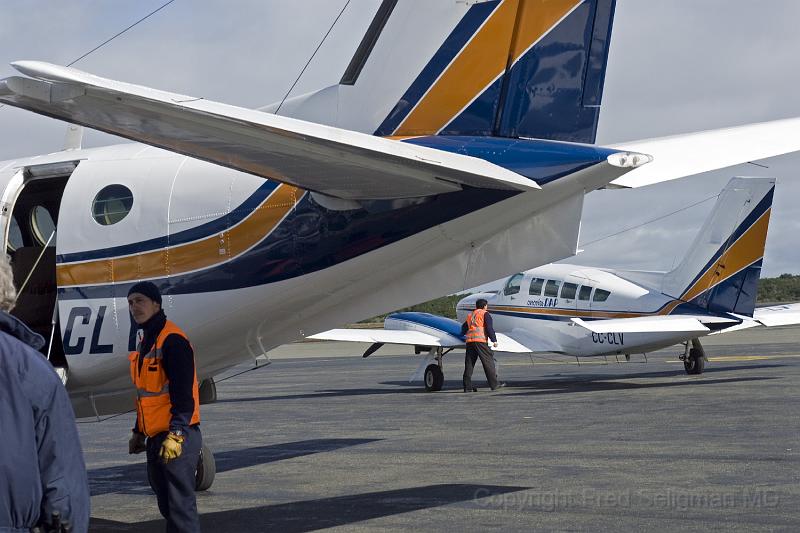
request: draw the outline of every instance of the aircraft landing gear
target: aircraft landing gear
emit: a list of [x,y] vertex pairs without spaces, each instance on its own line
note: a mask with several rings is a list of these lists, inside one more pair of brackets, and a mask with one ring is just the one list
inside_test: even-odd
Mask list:
[[690,375],[698,375],[703,373],[705,363],[707,359],[703,348],[698,338],[696,338],[691,340],[691,349],[688,342],[685,343],[685,353],[679,357],[683,362],[686,373]]
[[[213,483],[216,473],[216,466],[214,457],[210,449],[204,443],[201,448],[195,475],[195,492],[207,491]],[[153,475],[148,464],[148,482],[152,490],[155,491],[151,477]]]
[[439,391],[443,388],[444,377],[442,369],[437,364],[429,364],[426,368],[424,376],[425,389],[430,392]]
[[216,466],[214,457],[210,449],[203,443],[201,450],[195,476],[195,491],[198,492],[208,490],[211,486],[214,480],[216,472]]
[[430,347],[427,354],[408,381],[413,382],[422,379],[424,383],[426,391],[430,392],[441,391],[444,382],[443,367],[443,356],[450,352],[453,348],[449,348],[446,352],[442,347],[434,347]]

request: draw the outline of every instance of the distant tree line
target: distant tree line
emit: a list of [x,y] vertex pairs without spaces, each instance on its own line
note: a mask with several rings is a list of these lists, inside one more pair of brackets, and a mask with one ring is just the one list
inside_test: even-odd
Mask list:
[[762,278],[759,283],[758,297],[757,298],[758,303],[796,302],[800,301],[800,275],[783,274],[776,278]]
[[[800,301],[800,275],[783,274],[776,278],[762,278],[759,283],[757,302],[761,304],[765,303],[794,302]],[[395,311],[400,312],[410,311],[425,312],[454,319],[456,318],[455,307],[458,301],[465,297],[468,293],[443,297]],[[381,323],[387,315],[392,313],[387,313],[361,322],[366,323]]]

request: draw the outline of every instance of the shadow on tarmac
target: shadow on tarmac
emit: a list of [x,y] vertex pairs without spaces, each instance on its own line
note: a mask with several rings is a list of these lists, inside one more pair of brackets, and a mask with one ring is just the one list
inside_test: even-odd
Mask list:
[[[527,487],[463,484],[439,484],[417,487],[263,506],[202,514],[200,520],[202,531],[278,531],[286,533],[303,532],[345,525],[377,518],[462,502],[469,502],[513,492],[527,490]],[[135,524],[129,524],[105,519],[91,519],[90,531],[97,533],[125,532],[163,532],[165,523],[162,519]]]
[[[378,441],[383,439],[344,438],[346,439],[316,439],[255,447],[214,453],[217,473],[225,472],[297,457],[338,450],[344,448]],[[152,493],[146,475],[146,459],[142,453],[142,462],[138,464],[131,464],[88,470],[90,492],[92,496],[110,493],[133,494]]]
[[[518,381],[507,381],[505,392],[522,388],[537,389],[520,394],[549,394],[667,387],[775,379],[777,377],[756,377],[752,376],[718,379],[709,379],[709,375],[738,370],[751,370],[779,368],[786,365],[776,364],[755,364],[751,365],[726,366],[709,369],[702,376],[687,376],[682,369],[634,373],[552,374],[545,379]],[[216,403],[233,403],[345,397],[372,395],[428,394],[420,383],[411,383],[405,381],[384,381],[379,384],[395,386],[395,388],[324,389],[314,393],[271,395],[237,398],[218,399]],[[668,381],[645,384],[615,380],[673,378],[683,378],[683,381]],[[458,380],[446,380],[443,386],[444,391],[454,391],[462,388],[462,382]],[[480,378],[480,369],[476,369],[475,386],[484,389],[488,387]]]

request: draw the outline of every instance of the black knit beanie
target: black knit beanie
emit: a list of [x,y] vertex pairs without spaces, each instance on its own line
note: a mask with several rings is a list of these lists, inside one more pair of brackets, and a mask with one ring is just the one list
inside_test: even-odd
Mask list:
[[159,304],[162,304],[162,298],[158,287],[153,283],[149,281],[145,281],[137,283],[130,288],[128,292],[128,296],[134,293],[139,293],[149,298],[153,301]]

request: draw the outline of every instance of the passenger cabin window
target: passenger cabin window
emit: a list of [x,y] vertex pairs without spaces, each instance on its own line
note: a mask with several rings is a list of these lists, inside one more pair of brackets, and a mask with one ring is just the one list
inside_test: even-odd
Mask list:
[[547,280],[544,292],[544,296],[551,297],[557,297],[560,284],[560,282],[552,280]]
[[131,190],[122,185],[115,184],[103,188],[96,196],[92,205],[92,214],[95,221],[102,225],[112,225],[122,220],[130,212],[133,202],[133,196]]
[[566,299],[575,299],[576,294],[577,290],[577,285],[572,283],[563,283],[561,290],[560,297]]
[[43,246],[55,246],[55,231],[56,227],[50,212],[44,206],[38,205],[31,210],[30,218],[31,227],[34,237],[38,243]]
[[610,291],[605,290],[601,289],[596,289],[593,299],[594,302],[603,302],[607,300],[610,294]]
[[505,287],[503,292],[505,296],[517,294],[520,292],[520,288],[521,282],[524,276],[522,273],[518,273],[510,277]]
[[541,296],[542,288],[544,284],[544,279],[538,278],[534,278],[531,282],[529,290],[529,295]]
[[10,222],[8,241],[7,246],[10,251],[14,251],[24,246],[24,242],[22,232],[15,216],[12,216]]
[[579,291],[578,298],[580,300],[585,301],[589,301],[592,290],[592,286],[581,286]]

